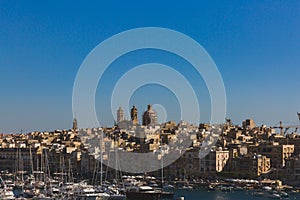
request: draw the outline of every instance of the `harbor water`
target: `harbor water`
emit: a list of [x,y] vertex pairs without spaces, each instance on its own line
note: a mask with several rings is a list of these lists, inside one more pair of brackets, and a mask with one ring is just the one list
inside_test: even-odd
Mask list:
[[[214,191],[203,189],[199,190],[175,190],[174,199],[175,200],[180,198],[178,197],[184,197],[184,200],[257,200],[262,199],[260,200],[267,199],[274,199],[276,198],[271,198],[269,193],[266,193],[262,196],[255,196],[254,194],[255,190],[249,190],[233,191],[227,192],[216,190]],[[298,194],[289,194],[289,196],[280,198],[281,199],[288,199],[293,200],[300,199],[300,193],[296,193]],[[15,190],[15,194],[17,194],[20,192]],[[159,200],[171,200],[169,199],[162,199],[162,198]]]
[[[264,196],[256,196],[252,193],[255,191],[251,190],[233,191],[229,192],[219,191],[210,191],[206,190],[202,189],[204,190],[176,190],[175,192],[175,196],[174,200],[180,197],[184,197],[184,200],[247,200],[272,199],[267,192]],[[296,194],[289,194],[289,197],[283,197],[280,199],[289,199],[291,200],[296,199],[300,199],[300,193]]]

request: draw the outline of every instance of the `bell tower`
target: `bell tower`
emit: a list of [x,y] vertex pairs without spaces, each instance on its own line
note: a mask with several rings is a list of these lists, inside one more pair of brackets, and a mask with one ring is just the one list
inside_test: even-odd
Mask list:
[[124,112],[122,108],[123,107],[119,107],[118,111],[117,112],[117,123],[118,123],[125,120],[124,116]]
[[137,108],[133,105],[132,109],[131,110],[131,119],[134,125],[137,125],[138,123],[138,112]]

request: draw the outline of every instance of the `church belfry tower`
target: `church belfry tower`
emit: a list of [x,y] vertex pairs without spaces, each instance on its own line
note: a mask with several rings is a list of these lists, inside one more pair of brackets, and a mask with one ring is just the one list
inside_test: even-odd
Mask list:
[[134,125],[137,125],[138,123],[138,112],[137,108],[133,105],[132,109],[131,110],[131,119]]
[[123,107],[119,107],[119,109],[117,111],[117,123],[118,123],[125,120],[124,116],[124,112],[122,108]]

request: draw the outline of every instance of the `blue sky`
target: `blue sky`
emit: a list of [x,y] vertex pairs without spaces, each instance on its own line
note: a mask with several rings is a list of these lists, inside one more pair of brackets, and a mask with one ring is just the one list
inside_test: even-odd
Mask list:
[[[200,2],[196,1],[186,1],[182,2],[166,1],[136,2],[112,1],[105,3],[94,1],[80,1],[76,4],[72,1],[11,1],[1,0],[0,5],[0,107],[0,132],[15,132],[37,130],[48,130],[70,128],[72,120],[72,90],[77,71],[85,58],[94,47],[104,40],[115,34],[133,28],[154,26],[177,30],[193,38],[203,46],[214,60],[223,78],[227,94],[227,116],[231,118],[235,124],[240,124],[243,119],[251,117],[259,124],[275,125],[279,120],[297,124],[296,112],[300,110],[300,1],[251,1],[247,2],[233,1],[229,2],[217,1]],[[156,61],[169,64],[170,66],[185,65],[179,58],[161,52],[151,51],[132,52],[132,54],[117,59],[100,82],[96,95],[97,111],[100,122],[104,125],[109,125],[113,122],[108,108],[109,89],[120,74],[119,65],[128,67],[143,63]],[[129,102],[136,104],[141,112],[145,110],[148,103],[158,103],[166,104],[167,109],[172,110],[172,105],[176,111],[176,99],[164,88],[144,86],[137,91]],[[193,72],[188,68],[185,73],[193,83],[199,81],[199,97],[204,108],[201,112],[201,119],[207,122],[209,118],[209,96],[200,77],[194,77]],[[170,110],[169,119],[177,119]],[[157,99],[153,98],[153,94],[159,93]],[[167,98],[171,98],[168,105]]]

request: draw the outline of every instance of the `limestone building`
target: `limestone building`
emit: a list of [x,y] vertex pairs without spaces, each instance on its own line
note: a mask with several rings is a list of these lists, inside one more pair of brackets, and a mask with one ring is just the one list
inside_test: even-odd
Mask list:
[[294,145],[282,145],[276,142],[273,142],[269,143],[262,143],[248,146],[248,152],[254,154],[260,154],[268,157],[269,158],[270,158],[271,163],[271,167],[279,169],[285,167],[285,160],[293,155],[294,151]]
[[222,172],[229,158],[229,152],[228,150],[224,150],[221,148],[219,148],[215,150],[213,149],[202,159],[200,159],[200,173],[202,173],[206,174],[207,173],[211,173]]

